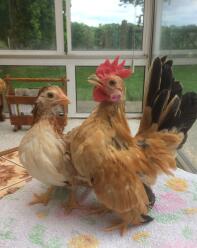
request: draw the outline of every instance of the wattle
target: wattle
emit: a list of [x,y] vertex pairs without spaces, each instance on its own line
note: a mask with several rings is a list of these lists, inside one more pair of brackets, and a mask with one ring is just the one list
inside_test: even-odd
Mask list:
[[95,87],[93,91],[93,99],[98,102],[102,102],[109,101],[109,99],[108,95],[105,94],[101,88]]

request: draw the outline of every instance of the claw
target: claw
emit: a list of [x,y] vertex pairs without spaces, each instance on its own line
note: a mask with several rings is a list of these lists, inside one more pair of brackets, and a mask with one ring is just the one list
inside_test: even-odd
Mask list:
[[154,220],[155,219],[148,215],[141,215],[141,217],[145,220],[141,223],[148,223]]
[[115,223],[109,227],[105,228],[104,231],[106,232],[110,232],[114,230],[119,229],[121,237],[122,236],[127,232],[128,227],[128,223],[126,222],[122,222],[120,223]]

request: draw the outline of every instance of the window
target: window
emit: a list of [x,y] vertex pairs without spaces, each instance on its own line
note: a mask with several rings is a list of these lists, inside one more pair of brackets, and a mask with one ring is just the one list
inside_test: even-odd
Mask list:
[[9,1],[5,0],[0,0],[0,21],[1,25],[0,40],[0,49],[23,50],[56,50],[55,21],[55,15],[54,0],[29,0],[25,1],[21,0],[13,0]]
[[192,57],[196,54],[197,44],[197,20],[196,16],[197,10],[197,2],[194,0],[187,0],[189,1],[181,0],[156,0],[157,8],[157,16],[155,34],[155,47],[156,53],[163,50],[169,54],[186,54],[190,57]]
[[180,81],[183,86],[184,93],[192,91],[197,92],[197,65],[174,65],[173,68],[173,72],[176,79],[176,80]]
[[[0,66],[0,78],[3,78],[7,76],[5,75],[8,75],[12,77],[48,77],[52,78],[61,77],[65,77],[66,75],[66,67],[62,66]],[[35,82],[32,84],[33,83],[29,83],[28,87],[31,88],[33,88],[37,86],[42,86],[40,85],[46,86],[47,84],[45,83]],[[23,83],[18,84],[16,81],[13,85],[17,88],[23,88],[27,87],[27,83],[21,84]]]
[[71,16],[71,42],[72,50],[77,51],[85,50],[85,51],[89,50],[96,51],[101,50],[105,51],[122,50],[142,50],[143,36],[143,31],[144,23],[143,21],[144,1],[110,0],[107,1],[103,0],[98,1],[86,0],[82,1],[76,0],[71,0],[71,10],[70,8]]
[[[192,92],[197,92],[197,65],[178,65],[174,66],[174,72],[176,80],[180,80],[180,81],[183,86],[184,93],[194,91]],[[191,167],[194,167],[195,172],[197,172],[197,156],[195,151],[197,150],[197,142],[196,137],[197,127],[197,123],[195,123],[192,127],[190,131],[188,133],[188,137],[186,142],[181,150],[181,154],[183,154],[183,158],[186,158],[186,165],[191,164]]]
[[95,73],[96,67],[92,66],[78,66],[74,67],[77,69],[75,70],[76,76],[76,86],[77,108],[77,112],[80,113],[87,113],[91,112],[96,105],[92,98],[92,91],[93,87],[87,80],[90,75],[94,73]]
[[143,91],[144,85],[145,67],[143,66],[136,66],[134,69],[134,71],[131,77],[125,80],[126,90],[126,112],[131,113],[141,113],[142,111],[142,107]]
[[[72,102],[68,107],[69,116],[74,117],[86,117],[93,107],[92,94],[92,87],[86,82],[92,68],[94,69],[107,58],[113,59],[117,55],[126,60],[127,65],[135,64],[135,72],[131,80],[126,80],[126,84],[128,89],[127,94],[126,108],[129,113],[141,113],[142,106],[144,75],[144,71],[148,64],[148,55],[150,51],[151,22],[148,21],[153,19],[153,4],[154,0],[112,0],[106,1],[102,0],[98,1],[86,0],[82,1],[78,0],[45,0],[41,1],[35,0],[30,1],[16,0],[2,0],[0,3],[0,20],[3,25],[0,35],[0,54],[3,55],[0,61],[0,65],[7,65],[8,67],[0,67],[2,77],[7,74],[14,76],[39,76],[35,72],[41,71],[40,76],[50,76],[54,64],[57,65],[57,72],[61,68],[67,72],[67,78],[71,80],[67,85],[67,93]],[[141,114],[134,114],[135,118]]]
[[[76,66],[76,88],[77,96],[76,94],[77,102],[77,112],[80,113],[86,113],[91,112],[96,105],[96,104],[92,99],[92,92],[93,86],[89,83],[87,81],[88,76],[89,76],[94,73],[95,73],[96,67],[92,66]],[[144,74],[144,68],[146,67],[140,66],[136,66],[133,75],[129,78],[125,80],[126,92],[126,111],[130,113],[133,112],[138,113],[142,112],[142,100],[143,96]]]
[[[65,77],[66,73],[66,68],[63,66],[0,66],[0,78],[4,78],[7,74],[11,77],[19,77],[25,78],[23,77],[38,78],[42,77],[47,78],[56,78]],[[46,82],[30,82],[12,81],[12,88],[16,96],[37,96],[40,87],[51,85],[51,82],[50,83]],[[31,112],[33,107],[32,105],[24,104],[11,104],[11,110],[13,114],[19,115],[26,114],[31,115]],[[62,87],[62,84],[57,82],[53,82],[52,84],[55,85],[61,85]],[[5,108],[7,108],[7,104],[6,103]]]
[[[196,137],[197,127],[197,121],[192,127],[188,133],[188,137],[186,142],[181,150],[183,154],[183,156],[185,156],[187,161],[186,162],[188,165],[191,164],[191,166],[194,172],[197,173],[197,156],[196,152],[197,148],[197,141]],[[188,164],[187,162],[188,160]]]

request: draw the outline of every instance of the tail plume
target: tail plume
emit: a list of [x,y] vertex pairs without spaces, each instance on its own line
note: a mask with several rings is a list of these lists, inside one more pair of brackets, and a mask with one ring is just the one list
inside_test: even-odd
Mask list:
[[183,89],[181,83],[175,80],[173,76],[172,68],[173,62],[172,60],[166,60],[167,56],[161,58],[157,57],[153,63],[150,71],[149,82],[147,87],[147,91],[145,95],[145,101],[143,114],[138,133],[139,134],[143,133],[150,129],[153,125],[157,127],[157,131],[161,131],[165,129],[170,130],[175,129],[179,132],[183,132],[185,136],[184,140],[182,144],[186,141],[187,133],[197,119],[197,93],[193,92],[189,92],[183,95],[182,93]]

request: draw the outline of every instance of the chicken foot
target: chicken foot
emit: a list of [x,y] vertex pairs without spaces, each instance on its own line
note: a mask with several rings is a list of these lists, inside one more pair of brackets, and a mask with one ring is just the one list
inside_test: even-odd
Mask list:
[[67,202],[62,205],[64,209],[65,214],[68,215],[73,211],[71,210],[78,209],[85,209],[85,207],[79,204],[78,200],[77,199],[76,193],[76,189],[71,189],[71,193],[70,191],[69,194]]
[[96,214],[94,215],[99,215],[101,216],[111,212],[111,210],[107,208],[103,205],[99,205],[101,206],[90,207],[86,210],[88,210],[88,215],[92,215]]
[[109,227],[103,229],[105,230],[103,231],[107,232],[111,232],[111,231],[119,229],[120,233],[121,237],[122,236],[126,233],[128,228],[128,224],[129,223],[125,222],[118,223],[117,222],[113,224]]
[[50,187],[49,187],[45,193],[39,194],[34,194],[34,197],[33,200],[28,204],[31,205],[39,204],[39,203],[44,205],[45,207],[51,199],[51,197],[55,189],[55,188],[56,187],[52,186]]

